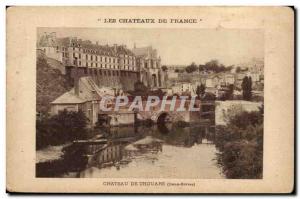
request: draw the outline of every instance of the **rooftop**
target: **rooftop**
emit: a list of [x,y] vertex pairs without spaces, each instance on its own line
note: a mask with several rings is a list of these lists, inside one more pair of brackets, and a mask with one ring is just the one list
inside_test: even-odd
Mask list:
[[109,93],[103,93],[99,87],[94,82],[91,77],[81,77],[79,80],[79,93],[77,96],[75,93],[75,89],[73,88],[69,91],[63,94],[52,102],[50,103],[53,104],[78,104],[83,103],[87,101],[98,100],[100,100],[103,96],[110,95]]

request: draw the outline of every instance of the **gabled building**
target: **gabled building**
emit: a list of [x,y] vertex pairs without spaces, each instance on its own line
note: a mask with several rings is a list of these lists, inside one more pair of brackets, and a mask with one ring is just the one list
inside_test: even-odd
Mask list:
[[107,96],[115,96],[112,94],[116,91],[104,89],[99,88],[94,82],[91,77],[80,77],[77,83],[75,82],[75,86],[69,91],[63,94],[52,102],[51,103],[51,115],[57,114],[61,111],[65,110],[78,112],[80,109],[84,113],[89,120],[89,125],[94,126],[98,120],[99,108],[99,104],[102,97]]

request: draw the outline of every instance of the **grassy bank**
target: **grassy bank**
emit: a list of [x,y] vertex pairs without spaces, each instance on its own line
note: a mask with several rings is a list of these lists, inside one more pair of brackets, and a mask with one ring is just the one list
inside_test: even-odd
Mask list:
[[217,159],[222,168],[223,172],[227,178],[240,179],[258,179],[262,178],[263,168],[263,110],[255,112],[243,112],[229,119],[229,123],[225,126],[218,126],[216,130],[216,146],[220,152],[217,155]]

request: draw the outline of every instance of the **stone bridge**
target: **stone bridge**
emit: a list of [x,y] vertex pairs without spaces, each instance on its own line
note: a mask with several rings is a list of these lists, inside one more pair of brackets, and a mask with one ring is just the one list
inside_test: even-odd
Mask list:
[[176,121],[181,121],[190,122],[190,112],[188,111],[183,111],[179,112],[173,111],[172,112],[166,111],[142,111],[137,113],[137,118],[141,120],[144,120],[151,119],[153,122],[158,123],[168,120],[169,121],[175,122]]
[[[120,107],[119,111],[102,112],[102,115],[108,115],[111,119],[110,125],[116,126],[122,124],[131,124],[137,121],[136,119],[144,121],[146,120],[150,120],[156,123],[175,122],[179,121],[183,121],[189,123],[197,123],[202,121],[206,118],[202,118],[203,114],[208,113],[203,108],[203,101],[200,105],[200,100],[196,100],[194,104],[194,108],[200,108],[200,110],[194,111],[190,111],[189,107],[190,105],[190,101],[186,100],[185,104],[181,106],[181,100],[178,99],[175,104],[175,105],[171,110],[171,104],[170,100],[165,106],[162,106],[160,101],[157,106],[151,106],[149,110],[146,111],[145,109],[147,101],[142,101],[143,109],[144,110],[129,111],[130,103],[125,106]],[[183,110],[179,111],[178,110],[179,107],[184,108]],[[214,104],[210,104],[210,106],[212,105]]]
[[[176,100],[174,110],[170,110],[170,106],[168,103],[162,111],[160,102],[157,106],[151,107],[149,111],[139,111],[137,114],[137,118],[141,120],[145,120],[150,119],[154,122],[157,123],[163,122],[167,120],[168,121],[174,122],[179,121],[190,122],[199,121],[200,119],[200,115],[201,111],[190,111],[188,105],[189,107],[190,102],[191,101],[187,100],[185,106],[184,105],[185,109],[184,111],[176,111],[178,107],[179,108],[180,104],[180,100]],[[196,107],[200,107],[200,101],[196,100],[196,104],[195,102]]]

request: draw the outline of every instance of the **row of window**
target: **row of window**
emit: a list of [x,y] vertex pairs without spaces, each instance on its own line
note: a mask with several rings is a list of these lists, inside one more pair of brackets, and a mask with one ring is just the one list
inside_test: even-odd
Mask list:
[[[98,72],[100,75],[109,76],[125,76],[132,77],[132,73],[129,73],[120,71],[116,71],[112,70],[113,71],[107,70],[99,70],[99,72]],[[94,73],[95,75],[98,73],[95,71],[93,72],[91,73]],[[84,73],[87,74],[87,70],[85,70]]]
[[[102,57],[91,55],[86,54],[85,57],[86,60],[95,61],[99,61],[111,63],[118,63],[118,58],[104,57]],[[134,62],[133,61],[128,59],[124,59],[123,62],[125,64],[134,64]],[[73,58],[77,58],[76,53],[73,53]],[[80,59],[82,58],[82,57],[80,53],[78,55],[79,60]],[[63,57],[67,57],[66,55],[68,54],[64,53],[63,52]]]
[[[73,51],[77,51],[85,53],[88,53],[99,54],[99,51],[97,50],[91,49],[87,49],[77,48],[73,47]],[[58,53],[60,49],[62,52],[67,51],[68,51],[68,48],[66,47],[61,47],[61,50],[59,46],[56,46],[56,49]],[[130,59],[135,60],[135,57],[134,56],[130,56],[126,54],[124,55],[120,55],[123,57]],[[112,53],[106,52],[102,53],[107,56],[112,55]]]
[[[91,62],[92,63],[86,62],[84,63],[80,61],[78,61],[78,66],[83,67],[94,67],[98,68],[101,67],[99,68],[115,69],[120,69],[120,65],[116,64],[103,64]],[[124,65],[121,69],[129,70],[134,69],[134,67],[127,65],[125,67]],[[73,65],[76,65],[76,60],[73,60]]]
[[[105,57],[100,57],[98,56],[85,54],[85,58],[86,60],[97,61],[110,62],[114,63],[118,63],[118,59],[117,58]],[[73,52],[73,58],[76,58],[77,57],[75,52],[74,54]],[[80,59],[82,58],[82,57],[80,53],[78,55],[79,60]]]
[[[73,51],[80,51],[78,52],[88,53],[99,54],[99,51],[98,50],[90,49],[85,49],[73,47]],[[135,59],[135,57],[127,55],[126,53],[124,56],[124,57],[128,57],[130,59]],[[103,54],[106,55],[111,55],[113,54],[109,52],[105,52],[104,50]]]

